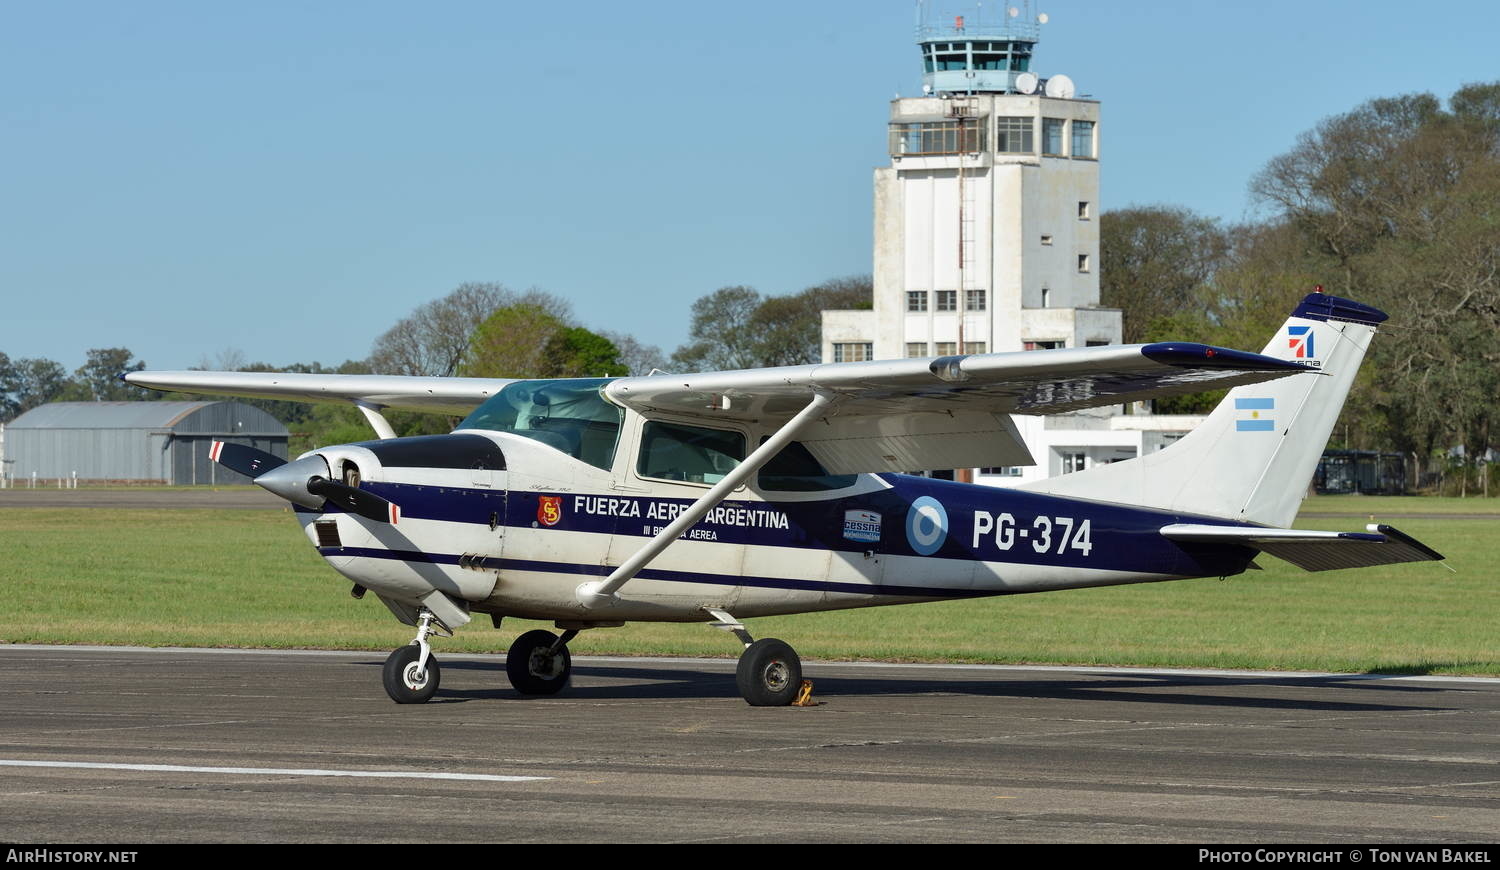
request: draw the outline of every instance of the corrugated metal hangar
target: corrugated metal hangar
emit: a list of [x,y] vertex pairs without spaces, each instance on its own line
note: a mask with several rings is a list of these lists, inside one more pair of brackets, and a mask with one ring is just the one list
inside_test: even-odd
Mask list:
[[214,439],[250,446],[286,459],[288,452],[288,430],[271,415],[251,405],[232,401],[158,402],[97,402],[53,403],[34,408],[5,426],[6,468],[18,484],[34,474],[43,481],[76,476],[79,481],[197,485],[249,483],[249,479],[210,461],[207,454]]

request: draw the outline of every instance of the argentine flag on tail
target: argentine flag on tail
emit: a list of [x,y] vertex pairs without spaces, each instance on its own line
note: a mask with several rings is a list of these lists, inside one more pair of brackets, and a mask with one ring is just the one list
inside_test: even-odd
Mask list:
[[1274,431],[1274,419],[1268,415],[1261,413],[1274,411],[1274,398],[1235,398],[1235,405],[1237,413],[1236,427],[1237,431]]

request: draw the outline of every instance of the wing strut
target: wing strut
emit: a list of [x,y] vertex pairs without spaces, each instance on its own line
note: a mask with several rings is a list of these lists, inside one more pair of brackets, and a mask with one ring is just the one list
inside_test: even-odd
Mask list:
[[357,398],[352,403],[359,409],[380,439],[385,440],[393,439],[398,437],[389,423],[381,413],[383,406],[371,403]]
[[648,543],[619,566],[603,581],[590,581],[577,586],[575,598],[587,608],[605,606],[615,601],[618,590],[689,528],[725,499],[728,494],[747,480],[821,415],[834,402],[835,394],[817,390],[811,402],[754,451],[711,489],[680,514]]

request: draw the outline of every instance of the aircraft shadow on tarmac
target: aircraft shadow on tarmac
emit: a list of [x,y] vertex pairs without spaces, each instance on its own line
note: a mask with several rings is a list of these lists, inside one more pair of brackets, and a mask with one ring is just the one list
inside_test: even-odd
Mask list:
[[[1343,694],[1373,691],[1427,696],[1452,690],[1441,687],[1421,686],[1368,676],[1199,676],[1147,673],[1127,675],[1078,673],[1066,679],[915,678],[872,674],[868,677],[819,676],[817,664],[805,667],[804,676],[815,683],[814,700],[886,695],[962,695],[1155,704],[1317,711],[1431,711],[1447,707],[1311,698],[1294,698],[1254,693],[1253,687],[1281,690],[1293,688]],[[430,703],[499,699],[545,702],[555,700],[649,700],[738,698],[733,673],[691,668],[574,665],[573,682],[559,696],[523,696],[510,688],[502,665],[473,661],[451,660],[440,662],[444,671],[484,671],[493,674],[494,689],[441,688]],[[365,661],[361,666],[379,666],[381,662]]]

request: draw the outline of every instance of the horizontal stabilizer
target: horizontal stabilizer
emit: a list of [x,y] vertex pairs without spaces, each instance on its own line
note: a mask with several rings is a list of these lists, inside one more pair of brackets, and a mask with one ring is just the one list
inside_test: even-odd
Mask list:
[[1159,533],[1172,540],[1187,543],[1235,544],[1254,548],[1310,571],[1319,571],[1421,561],[1442,561],[1444,556],[1391,526],[1370,523],[1364,533],[1192,524],[1174,524],[1162,527]]

